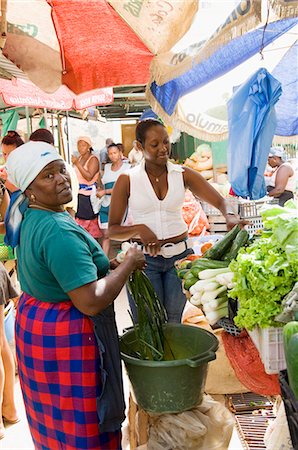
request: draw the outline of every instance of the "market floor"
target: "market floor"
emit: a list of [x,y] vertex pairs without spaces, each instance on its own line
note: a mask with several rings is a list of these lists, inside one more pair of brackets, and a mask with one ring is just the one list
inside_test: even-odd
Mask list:
[[[29,430],[27,421],[19,383],[17,378],[15,389],[17,409],[21,420],[18,424],[9,426],[6,427],[5,438],[0,441],[0,450],[34,450],[33,444]],[[123,289],[115,303],[116,317],[119,333],[121,334],[124,328],[131,326],[131,320],[127,311],[128,307],[128,303],[125,290]],[[239,439],[236,429],[234,429],[233,436],[228,450],[244,450]],[[123,425],[123,450],[129,450],[128,429],[127,420]],[[128,398],[129,390],[129,384],[127,376],[124,374],[125,397]],[[217,396],[216,400],[223,400],[223,396]]]

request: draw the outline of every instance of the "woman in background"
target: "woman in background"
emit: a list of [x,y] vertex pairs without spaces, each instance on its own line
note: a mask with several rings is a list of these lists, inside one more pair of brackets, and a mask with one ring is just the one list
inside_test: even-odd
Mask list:
[[296,185],[294,170],[290,163],[284,161],[285,154],[283,147],[271,147],[268,158],[268,164],[275,170],[271,176],[267,187],[268,195],[272,197],[277,198],[280,206],[284,205],[286,201],[294,197],[295,183]]
[[[1,148],[3,156],[5,160],[6,161],[10,153],[18,147],[23,144],[24,144],[24,142],[20,136],[16,131],[10,130],[12,131],[8,131],[6,136],[2,138]],[[19,189],[13,185],[7,178],[6,168],[2,168],[0,173],[0,177],[5,181],[5,186],[9,193],[12,193]]]
[[78,205],[77,209],[76,218],[77,223],[85,229],[97,240],[102,236],[102,234],[99,228],[97,215],[94,212],[91,203],[90,198],[93,186],[97,186],[99,175],[99,162],[97,157],[93,153],[92,144],[90,138],[86,136],[80,136],[77,141],[79,156],[72,155],[72,164],[74,165],[79,183]]
[[[11,299],[17,297],[18,293],[13,286],[10,277],[1,261],[0,264],[0,439],[4,438],[4,427],[5,423],[9,424],[13,424],[19,421],[17,414],[14,397],[15,371],[15,366],[13,356],[5,335],[4,318],[4,311],[5,303]],[[5,188],[3,181],[0,180],[0,230],[1,234],[5,234],[3,221],[9,202],[9,196]]]
[[110,247],[110,242],[108,234],[109,208],[110,208],[111,196],[115,182],[117,181],[118,177],[130,167],[128,164],[124,163],[121,156],[121,152],[116,144],[112,144],[108,146],[108,156],[111,163],[105,165],[104,172],[101,182],[103,187],[97,191],[97,197],[101,198],[102,200],[101,206],[99,212],[100,227],[103,233],[102,247],[106,255],[108,255]]

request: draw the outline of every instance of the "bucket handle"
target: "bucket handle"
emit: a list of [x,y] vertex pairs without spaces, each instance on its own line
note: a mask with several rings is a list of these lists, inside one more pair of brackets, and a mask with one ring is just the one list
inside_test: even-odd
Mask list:
[[210,351],[202,355],[198,355],[190,359],[187,359],[186,361],[188,366],[189,365],[191,367],[198,367],[198,366],[209,362],[216,359],[216,353],[212,351]]

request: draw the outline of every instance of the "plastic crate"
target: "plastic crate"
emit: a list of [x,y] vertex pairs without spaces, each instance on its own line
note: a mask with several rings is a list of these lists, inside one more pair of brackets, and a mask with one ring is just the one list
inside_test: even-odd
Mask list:
[[293,448],[296,450],[298,450],[298,401],[295,396],[291,388],[288,383],[287,370],[282,370],[279,375],[279,379],[281,390],[282,396],[284,403],[287,420]]
[[[207,216],[212,215],[219,216],[222,214],[219,210],[208,203],[203,201],[201,201],[201,205],[204,211]],[[230,209],[236,214],[240,213],[239,212],[239,203],[238,199],[230,198],[226,200],[228,204]]]
[[274,199],[268,198],[268,199],[257,201],[243,201],[239,203],[239,211],[240,217],[244,219],[247,218],[261,218],[260,211],[262,207],[266,204],[278,204],[278,199]]
[[269,374],[276,374],[280,371],[286,369],[286,364],[284,352],[283,337],[283,328],[277,328],[272,327],[268,328],[256,328],[253,330],[248,332],[251,338],[259,352],[260,356],[265,368],[265,372]]

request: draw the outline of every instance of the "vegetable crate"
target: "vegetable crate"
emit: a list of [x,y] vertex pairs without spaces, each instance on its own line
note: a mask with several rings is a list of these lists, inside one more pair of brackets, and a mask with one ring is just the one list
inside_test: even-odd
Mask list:
[[260,356],[265,368],[265,372],[269,374],[277,374],[280,370],[284,370],[286,366],[283,341],[283,327],[278,328],[270,327],[265,329],[257,328],[248,332],[251,338],[259,352]]
[[[219,210],[208,203],[203,201],[201,201],[201,205],[204,211],[207,216],[219,216],[222,214]],[[227,201],[231,210],[236,214],[240,213],[239,212],[239,203],[238,199],[230,198],[232,199],[227,199]]]
[[288,383],[288,378],[286,370],[280,372],[279,376],[279,380],[281,389],[282,396],[284,403],[287,419],[288,424],[292,442],[293,449],[298,449],[298,401]]
[[250,236],[256,234],[260,230],[264,229],[262,218],[260,214],[261,207],[267,204],[275,204],[279,201],[275,199],[267,199],[269,200],[243,202],[243,203],[239,202],[239,214],[241,219],[248,219],[250,222],[250,224],[246,226],[246,228]]

